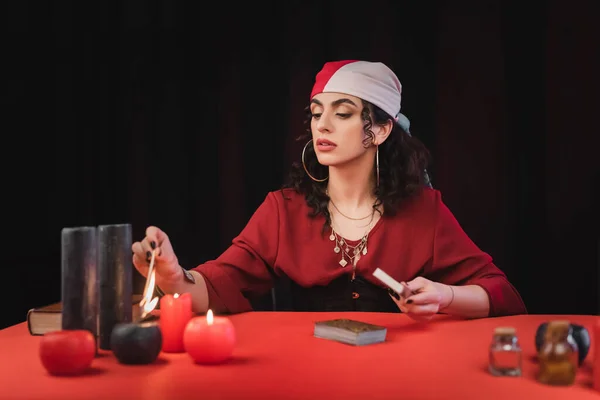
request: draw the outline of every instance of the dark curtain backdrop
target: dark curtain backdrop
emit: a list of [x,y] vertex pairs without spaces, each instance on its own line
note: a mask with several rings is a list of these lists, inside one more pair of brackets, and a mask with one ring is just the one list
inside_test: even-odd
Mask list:
[[[598,120],[600,15],[597,1],[552,1],[540,3],[488,1],[436,2],[394,1],[364,5],[338,2],[277,2],[264,6],[251,3],[206,5],[200,2],[140,1],[101,2],[5,2],[3,112],[4,215],[2,249],[3,327],[23,321],[29,308],[60,300],[60,232],[63,227],[131,222],[136,241],[151,223],[167,231],[183,266],[190,267],[219,255],[246,223],[268,192],[280,188],[291,162],[298,161],[303,144],[294,140],[304,129],[304,111],[315,73],[328,60],[354,58],[383,61],[396,71],[403,84],[403,112],[411,119],[413,132],[432,150],[432,182],[473,240],[492,255],[520,291],[531,313],[599,313],[599,260],[598,207],[600,200]],[[135,285],[140,292],[143,281],[136,275]]]

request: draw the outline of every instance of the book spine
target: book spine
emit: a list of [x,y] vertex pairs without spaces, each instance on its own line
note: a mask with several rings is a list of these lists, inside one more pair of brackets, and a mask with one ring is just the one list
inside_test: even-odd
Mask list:
[[76,227],[72,228],[64,228],[61,232],[61,286],[62,316],[61,328],[65,330],[87,329],[96,337],[98,332],[98,291],[97,268],[97,239],[95,227]]
[[37,334],[32,326],[31,322],[31,318],[32,314],[36,311],[33,309],[29,309],[27,313],[26,321],[28,330],[30,335],[34,336],[38,336],[38,334]]
[[99,348],[105,350],[110,350],[110,338],[115,324],[132,322],[132,273],[133,269],[132,262],[132,232],[130,224],[120,224],[118,225],[102,225],[98,227],[98,256],[99,278],[100,283],[99,300],[100,309],[99,314]]

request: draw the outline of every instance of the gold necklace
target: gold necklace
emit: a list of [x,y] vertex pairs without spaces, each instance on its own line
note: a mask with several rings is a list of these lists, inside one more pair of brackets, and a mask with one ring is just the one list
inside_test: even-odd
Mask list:
[[[336,205],[330,197],[329,200],[330,202],[340,215],[350,220],[359,221],[366,219],[373,216],[373,211],[372,213],[360,218],[356,218],[345,215]],[[326,189],[326,195],[329,197],[328,189]]]
[[350,245],[342,236],[337,233],[333,227],[333,220],[330,226],[331,228],[331,233],[329,237],[330,240],[335,242],[334,253],[339,254],[341,253],[341,260],[338,262],[343,269],[350,263],[353,265],[352,280],[356,279],[355,278],[356,265],[362,256],[366,256],[368,252],[368,238],[372,225],[373,219],[371,221],[368,228],[363,236],[356,245]]
[[330,199],[330,201],[333,206],[338,212],[341,215],[346,218],[350,220],[359,221],[369,218],[373,214],[366,215],[365,217],[357,218],[350,217],[341,212],[341,210],[337,207],[333,201],[333,200]]

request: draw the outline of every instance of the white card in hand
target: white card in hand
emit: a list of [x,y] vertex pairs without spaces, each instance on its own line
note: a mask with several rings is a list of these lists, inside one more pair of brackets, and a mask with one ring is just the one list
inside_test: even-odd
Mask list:
[[402,296],[407,297],[410,293],[405,293],[407,288],[389,275],[379,268],[377,268],[373,273],[373,275],[390,288],[395,292]]

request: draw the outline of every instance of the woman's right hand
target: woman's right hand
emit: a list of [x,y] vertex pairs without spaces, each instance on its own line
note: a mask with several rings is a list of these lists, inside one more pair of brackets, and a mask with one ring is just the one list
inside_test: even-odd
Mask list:
[[156,283],[159,287],[163,286],[169,286],[174,283],[183,281],[183,271],[180,266],[169,239],[166,233],[154,226],[151,226],[146,229],[146,235],[142,240],[132,244],[133,258],[133,263],[136,269],[145,277],[147,277],[150,262],[152,255],[152,251],[156,249],[154,267],[156,275]]

